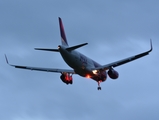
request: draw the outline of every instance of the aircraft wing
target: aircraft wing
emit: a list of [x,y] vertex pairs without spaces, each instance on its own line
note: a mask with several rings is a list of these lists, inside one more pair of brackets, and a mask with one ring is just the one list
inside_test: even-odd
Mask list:
[[132,61],[145,56],[149,54],[152,50],[153,49],[152,46],[152,42],[150,39],[150,43],[151,47],[150,50],[147,51],[133,56],[120,60],[109,64],[94,68],[91,70],[107,70],[113,67],[116,67],[124,64]]
[[10,64],[9,63],[7,58],[5,54],[6,61],[8,65],[9,64],[11,66],[15,67],[16,68],[24,69],[31,70],[41,71],[50,72],[63,73],[70,73],[75,74],[74,70],[64,69],[48,68],[44,68],[36,67],[25,66],[15,65]]

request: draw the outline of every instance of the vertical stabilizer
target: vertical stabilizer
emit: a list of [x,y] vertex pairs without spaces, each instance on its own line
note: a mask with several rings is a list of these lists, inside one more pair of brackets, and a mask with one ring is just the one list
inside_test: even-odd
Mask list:
[[61,40],[62,45],[67,46],[68,46],[68,45],[65,33],[64,28],[62,21],[62,20],[59,16],[59,24],[60,28]]

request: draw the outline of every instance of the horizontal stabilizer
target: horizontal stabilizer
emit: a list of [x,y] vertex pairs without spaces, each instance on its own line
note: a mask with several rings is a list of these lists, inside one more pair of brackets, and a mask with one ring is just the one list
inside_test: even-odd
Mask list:
[[46,51],[59,52],[59,50],[57,49],[51,49],[39,48],[33,48],[36,50],[41,50]]
[[81,47],[88,44],[89,43],[85,43],[83,44],[82,44],[70,47],[66,48],[66,50],[71,51]]

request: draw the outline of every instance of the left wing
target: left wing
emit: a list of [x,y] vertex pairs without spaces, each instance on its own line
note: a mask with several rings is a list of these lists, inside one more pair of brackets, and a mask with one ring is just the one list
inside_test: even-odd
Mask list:
[[19,68],[23,69],[32,70],[40,71],[51,72],[64,73],[68,73],[75,74],[74,70],[62,69],[51,68],[47,68],[33,67],[26,66],[14,65],[10,64],[9,63],[6,55],[5,54],[5,58],[7,63],[8,64],[11,66],[16,67],[14,68]]
[[120,60],[109,64],[94,68],[91,70],[107,70],[113,67],[116,67],[124,64],[132,61],[145,56],[149,54],[152,50],[153,49],[152,46],[152,42],[150,39],[150,43],[151,47],[150,50],[147,51],[133,56],[129,57],[125,59]]

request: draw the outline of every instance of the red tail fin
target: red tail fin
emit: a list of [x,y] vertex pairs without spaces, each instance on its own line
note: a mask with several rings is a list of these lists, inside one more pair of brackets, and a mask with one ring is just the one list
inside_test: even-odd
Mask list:
[[64,28],[62,21],[62,20],[59,16],[59,24],[60,28],[61,40],[62,45],[68,46],[68,44],[65,33]]

